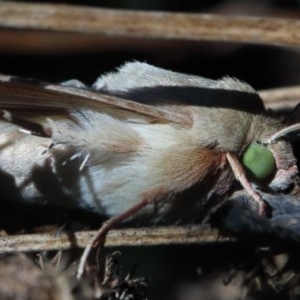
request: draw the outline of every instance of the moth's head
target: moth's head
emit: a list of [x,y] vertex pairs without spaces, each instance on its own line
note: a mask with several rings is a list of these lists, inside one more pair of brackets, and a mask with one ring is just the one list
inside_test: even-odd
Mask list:
[[294,156],[291,144],[284,140],[289,133],[300,130],[300,124],[296,124],[278,131],[266,140],[254,142],[244,149],[241,158],[242,163],[246,170],[248,176],[251,181],[260,186],[267,186],[273,190],[283,190],[289,187],[293,182],[298,172],[297,161]]

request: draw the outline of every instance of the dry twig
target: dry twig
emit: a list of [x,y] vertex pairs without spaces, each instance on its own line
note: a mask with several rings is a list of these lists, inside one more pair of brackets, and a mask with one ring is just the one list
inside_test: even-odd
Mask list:
[[100,9],[101,8],[66,5],[48,4],[26,3],[10,1],[2,1],[0,8],[0,28],[69,32],[98,34],[104,36],[154,38],[167,40],[171,39],[196,41],[203,40],[267,44],[300,45],[300,21],[296,20],[279,18],[245,17],[226,16],[207,14],[194,14],[159,12],[148,12],[124,10]]
[[[160,245],[183,244],[193,244],[202,243],[223,242],[234,241],[234,239],[229,237],[219,236],[218,230],[212,230],[209,226],[203,225],[193,226],[177,226],[155,227],[131,229],[124,229],[112,230],[108,233],[106,241],[106,247],[127,246],[141,246]],[[44,233],[42,234],[29,234],[0,237],[0,253],[23,252],[51,250],[63,250],[73,248],[73,247],[84,248],[90,239],[95,235],[96,231],[82,231],[82,232],[55,234]]]
[[300,87],[298,86],[294,86],[292,87],[286,87],[273,89],[263,90],[259,91],[259,94],[263,100],[266,106],[266,107],[274,109],[281,109],[294,108],[300,101]]

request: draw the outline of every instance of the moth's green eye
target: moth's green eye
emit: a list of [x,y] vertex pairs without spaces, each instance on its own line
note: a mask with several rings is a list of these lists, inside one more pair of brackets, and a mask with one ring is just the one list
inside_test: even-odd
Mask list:
[[276,169],[276,165],[274,157],[270,150],[266,147],[258,144],[251,144],[246,150],[243,155],[242,159],[242,163],[252,176],[252,177],[258,181],[263,181],[268,179],[272,175],[273,175]]

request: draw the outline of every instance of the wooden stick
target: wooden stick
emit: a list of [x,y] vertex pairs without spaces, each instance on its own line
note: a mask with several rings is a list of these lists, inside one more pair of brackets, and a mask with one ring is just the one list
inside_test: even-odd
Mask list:
[[292,19],[256,17],[241,17],[204,14],[171,13],[165,12],[148,12],[124,10],[103,9],[92,7],[52,4],[25,3],[10,1],[1,1],[0,10],[0,28],[40,30],[49,31],[86,33],[117,37],[139,37],[145,39],[161,39],[192,40],[196,41],[203,40],[222,41],[242,43],[300,45],[300,21]]
[[262,90],[258,92],[260,96],[263,100],[266,106],[266,107],[274,109],[281,109],[294,108],[300,101],[300,86],[294,86],[290,87],[276,88],[274,89]]
[[[129,246],[148,246],[161,245],[184,244],[200,244],[207,243],[235,241],[232,237],[220,236],[217,230],[212,229],[207,225],[195,225],[191,226],[175,226],[155,227],[131,229],[110,230],[107,236],[105,245],[106,247]],[[44,233],[42,234],[33,234],[15,235],[0,237],[0,253],[25,252],[52,250],[64,250],[74,248],[85,248],[90,239],[95,236],[96,231],[82,231],[82,232],[55,234]]]

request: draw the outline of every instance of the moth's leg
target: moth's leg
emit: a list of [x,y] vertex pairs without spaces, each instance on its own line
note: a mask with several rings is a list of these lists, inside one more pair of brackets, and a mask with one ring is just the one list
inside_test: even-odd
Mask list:
[[52,135],[52,131],[50,127],[45,125],[43,125],[37,122],[27,120],[12,113],[6,110],[0,110],[0,118],[6,121],[16,125],[20,127],[20,131],[29,134],[41,137],[50,138]]
[[243,167],[239,161],[234,154],[228,152],[227,154],[226,152],[226,157],[234,174],[236,178],[251,197],[258,203],[259,207],[259,215],[265,215],[266,211],[266,205],[262,198],[260,194],[256,192],[248,180],[246,176],[246,174]]
[[82,277],[87,259],[93,247],[98,246],[102,246],[104,245],[107,233],[115,226],[121,223],[137,213],[146,206],[151,203],[158,201],[158,199],[164,198],[156,195],[163,195],[158,191],[155,192],[156,196],[153,197],[153,192],[147,193],[142,200],[121,214],[111,218],[105,222],[103,224],[93,238],[89,242],[85,248],[80,260],[78,269],[77,273],[77,277],[78,281]]

